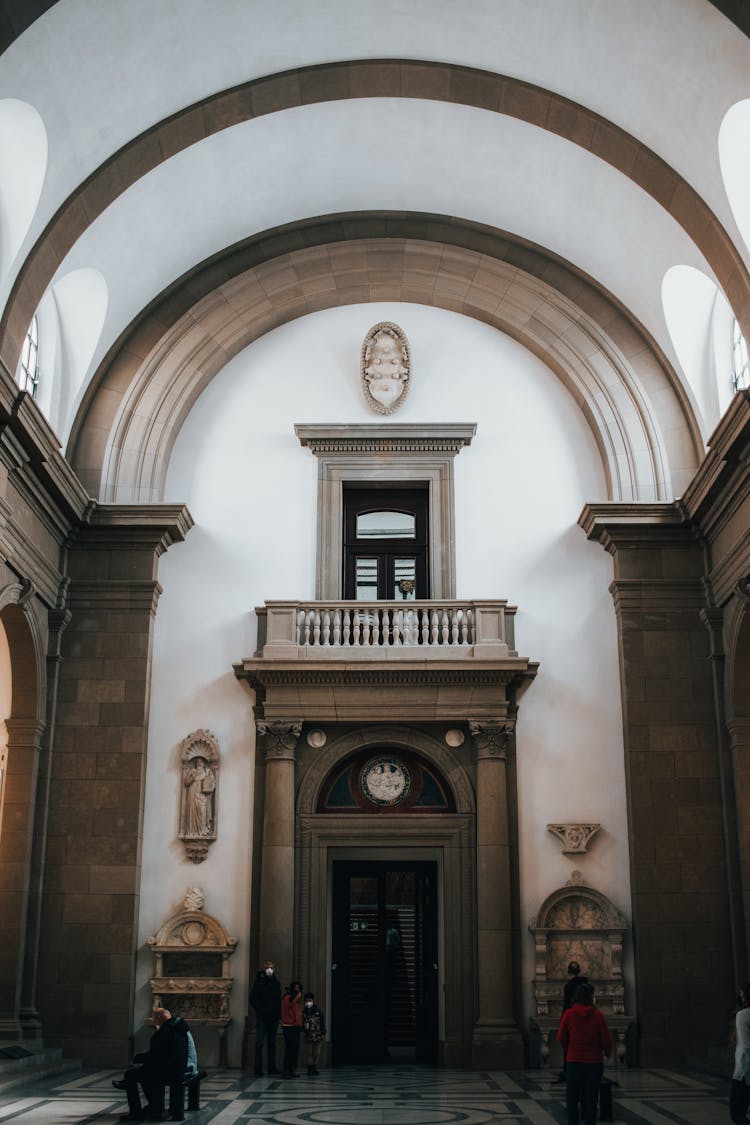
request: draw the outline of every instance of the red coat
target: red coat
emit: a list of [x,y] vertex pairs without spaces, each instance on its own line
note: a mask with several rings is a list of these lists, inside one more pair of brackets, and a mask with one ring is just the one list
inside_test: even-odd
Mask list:
[[557,1037],[566,1053],[567,1062],[602,1063],[603,1054],[608,1057],[612,1054],[612,1039],[606,1020],[600,1011],[592,1005],[585,1005],[577,1002],[563,1014]]
[[281,999],[281,1021],[282,1027],[302,1027],[303,1018],[301,1000],[300,994],[293,996],[286,992]]

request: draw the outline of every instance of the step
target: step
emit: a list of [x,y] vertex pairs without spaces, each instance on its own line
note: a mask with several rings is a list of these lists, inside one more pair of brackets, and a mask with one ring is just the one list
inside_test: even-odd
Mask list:
[[0,1055],[0,1095],[18,1086],[28,1083],[34,1083],[45,1078],[81,1070],[81,1060],[64,1059],[62,1050],[58,1048],[48,1048],[32,1052],[19,1058],[5,1058]]

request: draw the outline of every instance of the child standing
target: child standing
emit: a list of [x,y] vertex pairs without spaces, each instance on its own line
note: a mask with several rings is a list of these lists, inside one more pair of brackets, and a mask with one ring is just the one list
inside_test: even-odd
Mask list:
[[303,999],[303,1032],[307,1047],[307,1076],[315,1076],[319,1074],[317,1066],[322,1044],[325,1038],[326,1031],[324,1014],[315,1003],[314,993],[306,992]]

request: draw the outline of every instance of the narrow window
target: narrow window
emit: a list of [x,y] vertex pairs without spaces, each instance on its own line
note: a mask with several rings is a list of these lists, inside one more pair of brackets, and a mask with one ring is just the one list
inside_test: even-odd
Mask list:
[[748,356],[748,347],[747,342],[740,328],[739,322],[734,317],[732,342],[733,350],[733,372],[732,379],[735,392],[744,389],[750,388],[750,364]]
[[35,398],[39,382],[38,351],[38,323],[37,318],[35,314],[27,331],[22,351],[18,372],[18,380],[21,390],[28,392]]

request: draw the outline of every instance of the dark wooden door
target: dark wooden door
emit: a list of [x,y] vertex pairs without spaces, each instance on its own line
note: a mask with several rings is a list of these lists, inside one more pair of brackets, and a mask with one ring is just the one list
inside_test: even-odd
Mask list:
[[400,1059],[435,1062],[437,1052],[437,978],[436,867],[435,863],[341,862],[334,864],[333,973],[331,1036],[334,1062],[375,1062]]

